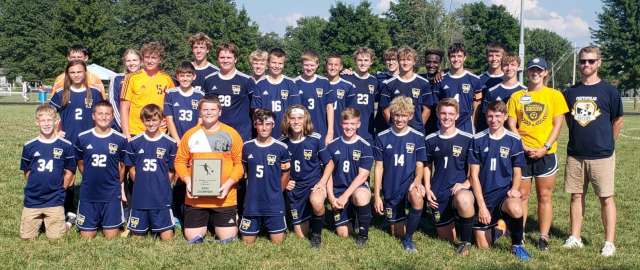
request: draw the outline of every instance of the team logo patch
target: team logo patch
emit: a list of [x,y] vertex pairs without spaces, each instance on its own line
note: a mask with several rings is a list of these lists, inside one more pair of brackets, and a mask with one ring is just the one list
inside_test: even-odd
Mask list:
[[274,165],[276,161],[276,156],[274,155],[268,154],[267,157],[267,161],[268,165]]
[[387,218],[388,219],[392,219],[393,217],[393,209],[391,208],[386,208],[385,210],[385,214]]
[[594,100],[578,100],[574,105],[571,113],[573,116],[574,120],[578,122],[581,126],[585,127],[591,122],[597,119],[601,114],[600,110]]
[[440,212],[436,209],[432,209],[433,218],[436,223],[440,221],[441,217]]
[[369,86],[368,84],[368,89],[370,94],[374,94],[375,92],[375,86],[370,84]]
[[286,100],[288,98],[288,94],[289,94],[288,90],[284,89],[280,91],[281,95],[281,99]]
[[85,108],[90,109],[91,107],[92,109],[93,99],[85,98]]
[[459,157],[462,152],[462,147],[460,146],[454,145],[452,148],[452,153],[454,157]]
[[315,91],[316,89],[316,93],[319,99],[320,98],[323,96],[323,88],[316,88]]
[[469,93],[471,89],[471,85],[469,84],[462,84],[462,89],[463,93]]
[[509,154],[510,149],[507,147],[500,147],[500,156],[503,158],[507,158]]
[[312,156],[313,151],[309,149],[304,149],[303,151],[303,155],[305,160],[309,160],[313,157]]
[[241,89],[240,85],[232,85],[232,90],[233,94],[238,95],[239,93],[240,95]]
[[157,148],[156,151],[156,156],[158,159],[162,159],[164,156],[166,152],[166,149],[162,148]]
[[334,221],[336,222],[340,221],[341,217],[341,214],[342,213],[338,212],[334,214]]
[[63,149],[59,148],[53,148],[53,155],[54,159],[60,159],[63,153]]
[[299,212],[295,209],[291,209],[290,213],[291,212],[292,219],[294,219],[294,220],[299,218],[298,213]]
[[410,154],[414,152],[415,148],[415,144],[413,143],[406,143],[405,147],[407,152],[408,153]]
[[241,227],[242,230],[248,230],[251,224],[251,220],[250,220],[243,218],[242,218],[240,227]]
[[352,155],[354,161],[358,161],[360,159],[361,155],[361,151],[357,150],[353,150]]
[[85,220],[85,216],[81,214],[78,214],[76,220],[77,225],[83,225]]
[[191,102],[192,109],[196,110],[198,107],[198,100],[192,99]]
[[524,123],[527,124],[537,125],[543,122],[546,118],[544,115],[545,107],[545,105],[541,103],[537,102],[531,102],[531,103],[524,105],[523,109],[526,117],[523,122],[530,122],[528,123]]
[[418,98],[420,95],[420,89],[418,88],[412,88],[411,90],[413,98]]
[[135,217],[130,217],[129,221],[129,225],[133,228],[136,228],[139,224],[139,220],[140,222],[139,218]]
[[336,94],[337,98],[339,99],[343,99],[345,92],[345,90],[341,89],[337,89]]
[[112,154],[116,154],[116,153],[118,149],[118,145],[113,143],[109,143],[108,145],[109,153]]

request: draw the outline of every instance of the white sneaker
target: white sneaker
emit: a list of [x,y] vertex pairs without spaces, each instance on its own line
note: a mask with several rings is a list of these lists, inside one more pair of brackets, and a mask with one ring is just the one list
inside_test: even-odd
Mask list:
[[77,217],[75,213],[69,212],[68,212],[66,216],[66,218],[65,227],[67,231],[69,230],[75,225],[76,221],[76,217]]
[[613,256],[616,250],[616,249],[615,245],[611,242],[605,242],[604,246],[601,251],[601,255],[605,257]]
[[581,239],[572,235],[568,238],[567,238],[563,246],[563,247],[568,249],[581,248],[584,246]]

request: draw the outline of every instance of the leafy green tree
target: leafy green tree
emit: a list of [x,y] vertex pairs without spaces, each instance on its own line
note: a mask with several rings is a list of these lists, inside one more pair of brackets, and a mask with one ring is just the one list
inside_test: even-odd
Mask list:
[[323,73],[323,56],[325,56],[325,50],[321,37],[327,25],[327,21],[320,17],[315,16],[313,17],[305,17],[298,19],[296,26],[291,26],[287,27],[284,37],[284,48],[288,55],[289,60],[286,66],[286,74],[293,76],[301,73],[301,66],[298,61],[305,50],[313,50],[321,56],[320,67],[318,73]]
[[[543,57],[551,68],[553,67],[556,71],[554,76],[555,82],[556,89],[565,89],[572,81],[572,72],[573,68],[572,53],[572,46],[569,40],[566,39],[551,31],[543,29],[525,29],[525,49],[526,47],[525,62],[536,57]],[[552,86],[552,81],[549,81],[549,86]]]

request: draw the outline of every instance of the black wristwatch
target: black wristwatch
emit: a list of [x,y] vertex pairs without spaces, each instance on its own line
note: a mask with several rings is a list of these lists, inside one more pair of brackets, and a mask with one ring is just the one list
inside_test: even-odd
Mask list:
[[544,146],[547,151],[551,149],[552,145],[545,143]]

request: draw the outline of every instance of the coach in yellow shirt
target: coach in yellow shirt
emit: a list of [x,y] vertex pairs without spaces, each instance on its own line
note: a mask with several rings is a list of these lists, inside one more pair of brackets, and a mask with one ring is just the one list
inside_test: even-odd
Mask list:
[[520,186],[520,191],[522,195],[522,207],[526,223],[528,200],[532,182],[534,178],[538,201],[538,220],[540,232],[540,237],[535,246],[542,251],[548,250],[549,233],[553,216],[552,205],[552,197],[558,165],[556,154],[557,148],[557,139],[564,120],[564,115],[568,110],[562,93],[545,85],[548,74],[548,67],[546,61],[542,58],[533,58],[527,65],[528,89],[521,90],[514,93],[508,101],[508,123],[511,131],[517,131],[522,138],[525,154],[526,165],[522,170],[523,181]]
[[143,59],[144,69],[138,71],[128,75],[122,88],[122,99],[120,104],[121,120],[123,134],[129,138],[141,133],[145,130],[140,114],[142,107],[148,104],[156,104],[162,108],[166,89],[173,88],[174,84],[170,75],[160,70],[160,64],[164,56],[164,47],[158,42],[151,42],[143,45],[141,52]]

